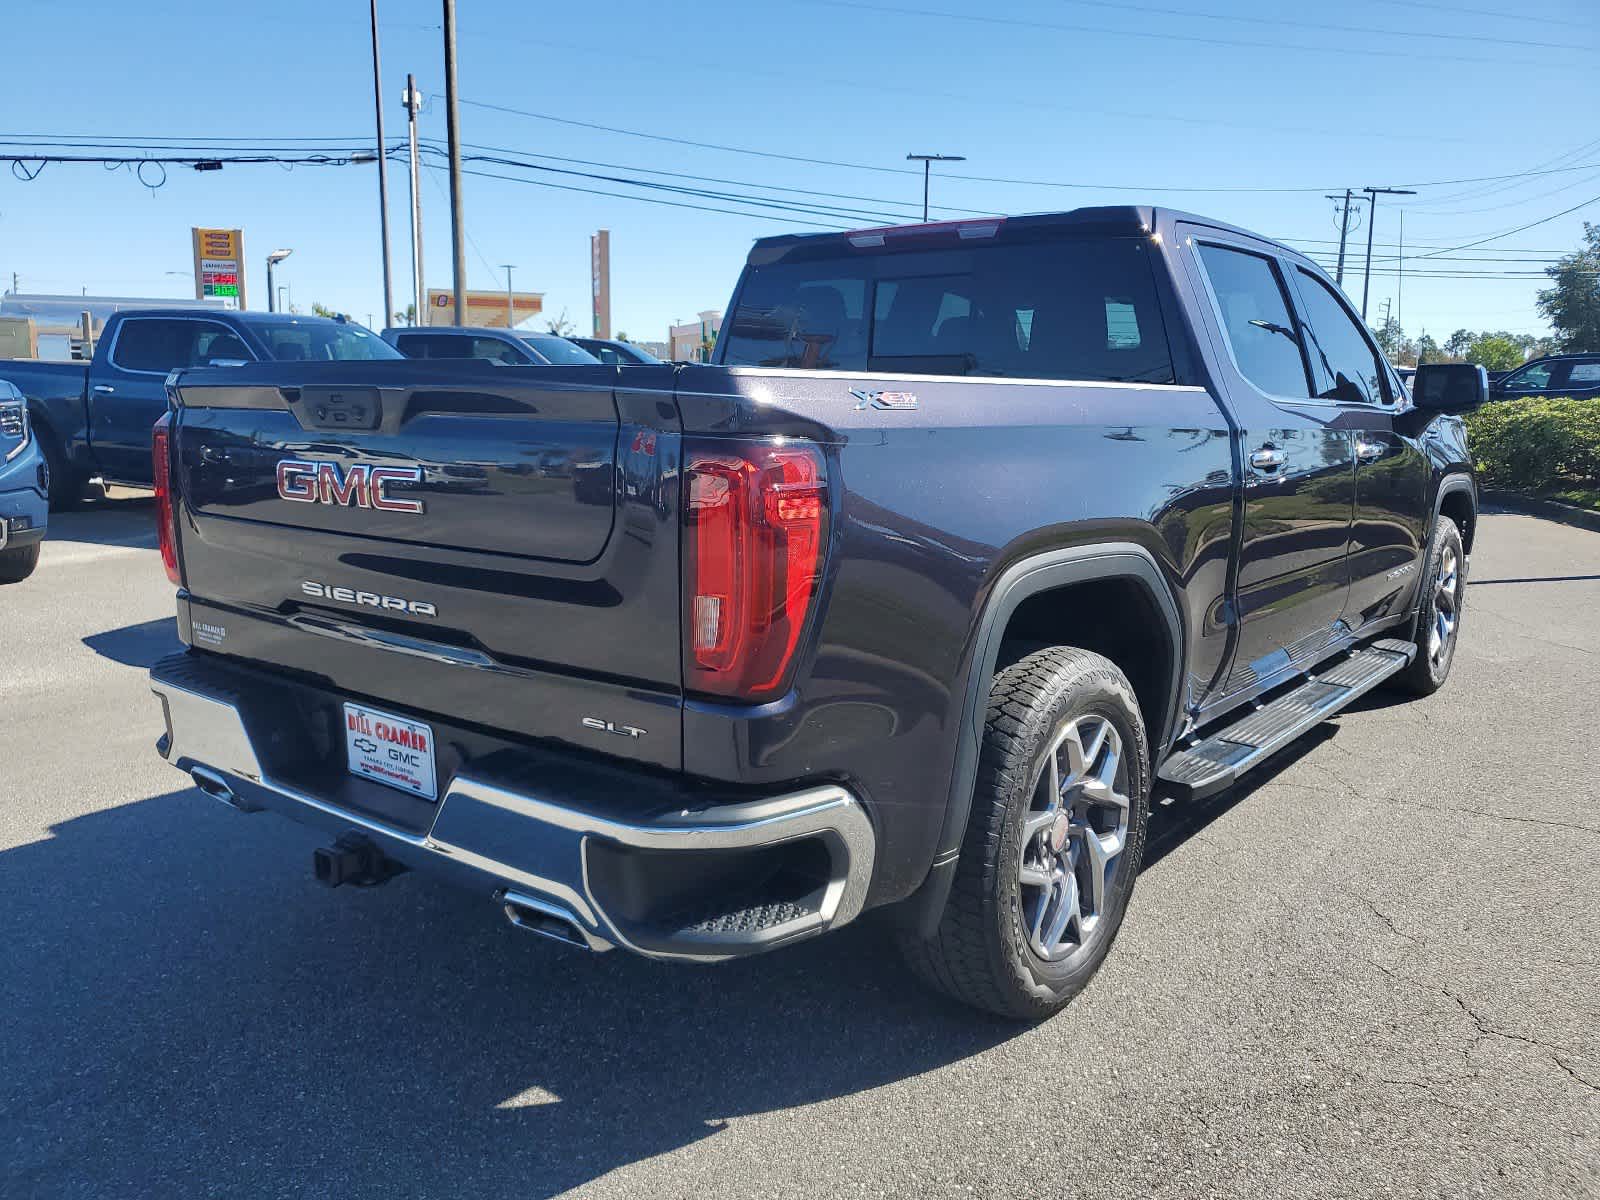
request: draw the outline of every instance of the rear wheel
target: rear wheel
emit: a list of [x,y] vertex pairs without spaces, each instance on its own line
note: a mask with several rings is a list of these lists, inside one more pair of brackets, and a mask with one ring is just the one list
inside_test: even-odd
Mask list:
[[1430,541],[1422,587],[1420,605],[1413,633],[1416,654],[1410,667],[1394,677],[1395,686],[1418,696],[1431,695],[1442,687],[1449,675],[1457,642],[1464,605],[1467,562],[1460,533],[1452,519],[1440,514]]
[[998,675],[992,688],[974,803],[951,895],[933,938],[906,937],[902,946],[909,963],[925,980],[962,1002],[1012,1018],[1038,1020],[1059,1011],[1086,985],[1108,952],[1123,918],[1142,858],[1148,813],[1149,755],[1142,718],[1131,686],[1116,665],[1099,655],[1071,647],[1053,647],[1030,654]]
[[35,569],[40,555],[40,544],[36,542],[28,546],[12,548],[0,551],[0,584],[14,583],[19,582],[29,577]]

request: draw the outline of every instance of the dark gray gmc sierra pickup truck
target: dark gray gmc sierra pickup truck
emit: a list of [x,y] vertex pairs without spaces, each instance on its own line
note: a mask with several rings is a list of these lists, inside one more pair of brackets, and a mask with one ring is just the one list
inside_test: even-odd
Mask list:
[[1304,256],[1240,229],[1184,213],[1132,207],[764,239],[749,254],[713,365],[525,368],[463,362],[264,363],[180,372],[155,439],[161,544],[187,649],[151,669],[167,727],[158,750],[209,795],[239,810],[272,809],[330,833],[313,866],[323,883],[376,884],[410,866],[474,888],[514,925],[588,948],[711,962],[791,943],[877,910],[916,973],[963,1002],[1022,1019],[1049,1016],[1085,985],[1112,945],[1139,872],[1152,797],[1210,795],[1379,683],[1430,694],[1447,678],[1456,646],[1478,502],[1459,411],[1484,400],[1486,381],[1477,367],[1421,367],[1408,396],[1339,290]]

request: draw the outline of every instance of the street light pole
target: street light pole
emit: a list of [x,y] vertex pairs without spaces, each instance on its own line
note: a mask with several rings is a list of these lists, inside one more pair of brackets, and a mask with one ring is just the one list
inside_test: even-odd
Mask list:
[[380,227],[385,325],[391,323],[393,310],[390,245],[388,222],[386,151],[382,99],[377,0],[370,0],[377,148],[377,162],[380,202]]
[[268,312],[275,312],[274,268],[277,263],[282,261],[292,254],[292,249],[285,248],[272,251],[266,258],[268,305]]
[[1416,191],[1403,189],[1367,187],[1361,190],[1369,197],[1368,224],[1368,234],[1361,314],[1363,321],[1366,321],[1370,284],[1373,238],[1376,210],[1376,198],[1378,194],[1399,195],[1415,195]]
[[506,272],[507,329],[514,328],[515,322],[512,282],[512,274],[515,264],[500,264]]
[[413,289],[413,324],[424,324],[426,298],[423,261],[417,116],[421,102],[414,75],[407,73],[407,86],[404,103],[408,114],[410,199],[411,215]]
[[929,183],[931,162],[935,161],[946,162],[955,162],[966,161],[965,156],[934,154],[907,154],[907,161],[921,161],[924,167],[923,213],[922,218],[925,224],[929,219]]
[[462,212],[462,183],[457,89],[456,48],[456,19],[455,0],[443,0],[444,53],[447,133],[449,164],[449,192],[451,208],[454,312],[456,325],[463,325],[465,304],[464,288],[465,268],[464,226]]

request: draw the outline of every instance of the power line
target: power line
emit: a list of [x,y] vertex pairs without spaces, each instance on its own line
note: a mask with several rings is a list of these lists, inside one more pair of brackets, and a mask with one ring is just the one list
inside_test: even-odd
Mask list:
[[1458,17],[1464,15],[1484,16],[1519,23],[1534,23],[1582,29],[1592,31],[1593,23],[1529,15],[1519,7],[1511,16],[1506,11],[1464,7],[1453,4],[1428,2],[1428,0],[1386,0],[1388,5],[1443,12]]
[[1522,46],[1531,48],[1585,51],[1588,47],[1565,42],[1550,42],[1527,40],[1483,34],[1388,29],[1366,26],[1302,21],[1278,17],[1245,16],[1122,2],[1118,0],[1063,0],[1069,7],[1088,7],[1123,12],[1141,12],[1156,15],[1247,24],[1253,26],[1274,26],[1324,32],[1339,32],[1412,39],[1429,39]]
[[1430,259],[1457,251],[1475,248],[1550,222],[1571,214],[1600,201],[1600,195],[1596,195],[1558,212],[1507,230],[1445,249],[1415,256],[1416,259]]
[[[771,220],[773,214],[735,210],[662,199],[657,197],[632,195],[517,176],[506,175],[475,169],[466,169],[465,174],[527,185],[674,207],[744,217]],[[829,230],[846,231],[850,226],[790,219],[789,224]],[[430,164],[431,171],[439,169]]]
[[[712,143],[575,119],[503,105],[462,98],[461,104],[542,121],[642,139],[742,155],[885,174],[920,176],[920,172],[871,164],[799,156],[751,148]],[[1283,187],[1108,184],[1078,181],[1046,180],[950,173],[941,178],[952,180],[1082,190],[1148,193],[1279,194],[1302,194],[1326,192],[1332,185]],[[1516,179],[1533,174],[1550,174],[1573,170],[1592,170],[1600,166],[1599,162],[1547,170],[1440,180],[1406,182],[1403,187],[1416,188]]]
[[[893,15],[927,17],[1014,28],[1043,29],[1069,33],[1282,51],[1304,51],[1324,56],[1333,53],[1408,60],[1414,62],[1417,56],[1414,51],[1373,47],[1332,47],[1165,32],[1150,29],[1132,30],[981,14],[957,13],[937,10],[866,3],[861,0],[801,0],[810,4]],[[1551,69],[1551,64],[1536,60],[1432,53],[1428,56],[1431,61],[1453,61],[1487,65],[1516,65]],[[1578,64],[1561,64],[1557,69],[1578,69]]]

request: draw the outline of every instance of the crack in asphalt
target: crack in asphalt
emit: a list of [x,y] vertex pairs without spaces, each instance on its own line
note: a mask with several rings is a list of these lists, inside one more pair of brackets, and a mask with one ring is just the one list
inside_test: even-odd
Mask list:
[[[1345,792],[1358,799],[1375,800],[1431,811],[1473,815],[1503,821],[1559,828],[1600,835],[1600,827],[1548,818],[1531,817],[1460,806],[1432,804],[1410,798],[1374,792],[1363,788],[1324,762],[1322,766],[1326,773],[1342,785]],[[1354,760],[1350,753],[1331,741],[1325,746]],[[1308,784],[1293,784],[1314,791],[1319,790],[1331,794],[1339,794],[1337,789],[1320,789]]]

